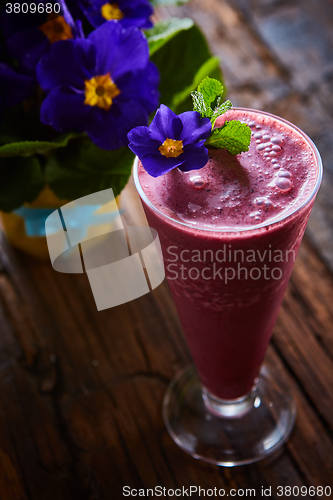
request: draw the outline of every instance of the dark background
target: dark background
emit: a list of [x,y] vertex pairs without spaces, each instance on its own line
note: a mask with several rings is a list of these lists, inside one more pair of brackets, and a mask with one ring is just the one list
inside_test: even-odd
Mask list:
[[[297,124],[314,139],[323,156],[325,177],[280,315],[266,360],[277,384],[294,393],[298,409],[296,426],[289,441],[276,457],[254,465],[235,469],[218,468],[197,462],[177,448],[168,435],[162,422],[161,405],[166,387],[177,371],[190,361],[174,308],[165,284],[150,294],[130,303],[100,313],[96,311],[85,276],[62,275],[53,271],[49,265],[16,252],[1,238],[0,270],[0,500],[64,500],[71,499],[90,500],[119,499],[123,486],[150,487],[158,484],[170,487],[194,484],[209,488],[256,488],[273,486],[272,498],[276,498],[276,485],[332,485],[333,463],[332,429],[333,421],[333,302],[332,253],[333,147],[332,83],[333,79],[333,3],[329,0],[272,1],[230,0],[196,0],[185,6],[161,11],[162,18],[170,13],[193,17],[203,28],[215,53],[220,57],[230,95],[235,105],[248,106],[274,112]],[[134,203],[130,189],[123,203]]]

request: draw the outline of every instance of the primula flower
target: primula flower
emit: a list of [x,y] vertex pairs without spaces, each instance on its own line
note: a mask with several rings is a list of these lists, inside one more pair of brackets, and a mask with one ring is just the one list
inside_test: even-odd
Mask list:
[[204,144],[206,139],[210,136],[211,130],[211,121],[207,118],[201,118],[199,113],[195,111],[190,111],[177,115],[165,105],[161,105],[157,111],[153,120],[148,127],[144,126],[137,127],[129,132],[128,136],[129,142],[129,148],[138,156],[147,172],[154,177],[160,176],[177,167],[183,171],[187,171],[201,168],[208,162],[208,151]]
[[38,4],[51,3],[44,0],[40,0],[35,2],[37,10],[35,14],[13,14],[9,15],[4,12],[0,13],[0,26],[6,40],[6,46],[10,55],[18,60],[24,70],[34,72],[36,65],[39,60],[49,49],[52,44],[61,40],[71,39],[82,35],[81,24],[79,21],[75,23],[67,8],[66,4],[64,0],[59,0],[61,7],[61,11],[59,15],[55,14],[38,13]]
[[19,103],[27,97],[33,92],[35,85],[34,79],[30,76],[18,73],[11,68],[6,64],[0,62],[0,110],[12,106],[14,106]]
[[153,12],[153,8],[148,0],[117,0],[113,1],[101,0],[81,0],[81,7],[87,18],[94,27],[96,27],[107,21],[113,20],[119,22],[124,27],[135,26],[139,28],[148,28],[152,26],[150,19]]
[[37,68],[37,77],[42,88],[49,92],[41,107],[41,121],[60,131],[85,131],[98,146],[105,149],[116,149],[127,144],[127,133],[133,127],[147,123],[148,116],[158,105],[158,88],[159,77],[157,69],[149,60],[148,44],[143,34],[136,28],[123,29],[120,24],[112,21],[105,23],[89,35],[88,39],[68,40],[54,44],[48,54],[42,58]]

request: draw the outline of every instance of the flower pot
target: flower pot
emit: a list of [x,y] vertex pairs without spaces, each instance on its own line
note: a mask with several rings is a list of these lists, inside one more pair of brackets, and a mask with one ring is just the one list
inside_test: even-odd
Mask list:
[[[43,260],[49,260],[49,255],[45,233],[45,220],[54,210],[68,203],[68,200],[61,200],[55,195],[49,187],[45,187],[38,196],[32,203],[26,203],[23,207],[11,213],[0,211],[0,224],[9,242],[16,248],[28,254]],[[106,213],[110,210],[109,203],[99,209],[99,214]],[[116,202],[122,204],[120,196],[116,196]],[[125,197],[128,189],[123,190]],[[136,205],[133,212],[137,212]]]
[[[49,260],[49,255],[46,240],[44,233],[44,223],[47,216],[50,211],[61,206],[66,203],[66,200],[61,200],[52,192],[50,188],[45,187],[38,196],[32,203],[27,203],[16,212],[0,212],[2,228],[9,242],[16,248],[28,254],[41,259]],[[37,230],[33,231],[29,231],[29,225],[33,221],[29,220],[32,216],[34,225]]]

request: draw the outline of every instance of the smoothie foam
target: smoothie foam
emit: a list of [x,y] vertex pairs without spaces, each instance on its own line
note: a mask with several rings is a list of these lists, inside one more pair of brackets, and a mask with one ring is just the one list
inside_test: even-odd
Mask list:
[[155,206],[167,215],[195,226],[223,230],[251,227],[268,221],[281,214],[286,214],[294,210],[309,196],[316,182],[316,157],[312,148],[297,131],[280,120],[267,115],[254,112],[238,110],[230,110],[217,120],[216,126],[221,126],[225,120],[235,119],[249,124],[252,130],[252,137],[249,151],[235,157],[222,150],[212,150],[208,164],[204,168],[184,173],[176,169],[165,175],[154,178],[140,168],[140,182],[147,196]]

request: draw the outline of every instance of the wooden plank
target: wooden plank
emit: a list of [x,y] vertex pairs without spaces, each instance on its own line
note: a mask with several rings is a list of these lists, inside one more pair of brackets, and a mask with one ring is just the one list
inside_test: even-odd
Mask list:
[[[310,226],[311,241],[321,249],[318,253],[310,243],[303,244],[266,360],[276,382],[295,395],[298,408],[297,424],[289,441],[279,455],[261,463],[238,469],[219,469],[195,461],[178,449],[166,432],[161,415],[161,406],[165,390],[173,375],[190,360],[171,298],[165,284],[150,294],[131,303],[97,313],[86,277],[56,274],[49,265],[15,253],[1,240],[0,245],[0,389],[1,397],[0,426],[0,499],[88,499],[121,498],[121,486],[150,487],[160,483],[169,487],[194,484],[204,487],[239,488],[256,488],[260,485],[330,485],[333,470],[332,419],[332,368],[333,346],[332,278],[322,257],[329,261],[332,250],[331,220],[332,188],[329,172]],[[174,12],[178,15],[187,14],[200,23],[207,34],[214,50],[221,58],[232,97],[236,104],[263,108],[276,112],[298,124],[320,142],[325,160],[332,165],[332,150],[329,82],[331,53],[326,49],[332,42],[328,0],[319,3],[312,0],[291,2],[271,0],[195,0]],[[304,49],[295,42],[295,36],[301,38]],[[303,27],[310,27],[309,39]],[[312,68],[304,60],[313,60]],[[133,209],[126,214],[133,217]]]
[[295,267],[292,278],[291,294],[296,295],[296,301],[298,290],[301,290],[301,296],[298,295],[300,304],[303,310],[302,314],[317,340],[322,346],[328,356],[332,359],[333,351],[333,347],[332,343],[333,339],[333,311],[332,307],[333,301],[333,282],[332,275],[321,260],[318,255],[306,240],[300,248],[299,260]]
[[6,352],[6,362],[2,361],[0,371],[0,387],[1,401],[0,424],[0,440],[1,444],[0,455],[1,464],[0,485],[0,498],[15,498],[15,499],[48,497],[52,500],[60,498],[71,499],[71,482],[69,466],[69,458],[50,399],[43,397],[40,393],[33,373],[29,372],[21,365],[8,323],[8,319],[4,317],[2,307],[0,313],[1,331],[1,347],[3,359]]
[[[304,393],[304,386],[296,381],[292,370],[287,370],[285,365],[281,362],[281,358],[277,355],[274,349],[270,348],[267,354],[267,363],[274,378],[276,377],[277,384],[282,387],[287,391],[292,393],[296,401],[297,409],[297,415],[296,424],[291,436],[286,445],[288,451],[301,475],[304,484],[313,485],[331,485],[333,469],[333,442],[327,427],[318,418],[316,409],[309,400]],[[280,336],[280,331],[275,331],[275,340]],[[288,482],[287,480],[286,484],[293,483],[290,477]],[[296,368],[293,364],[292,369]]]

